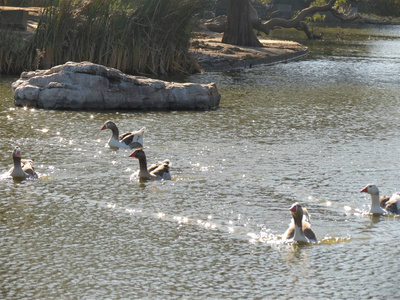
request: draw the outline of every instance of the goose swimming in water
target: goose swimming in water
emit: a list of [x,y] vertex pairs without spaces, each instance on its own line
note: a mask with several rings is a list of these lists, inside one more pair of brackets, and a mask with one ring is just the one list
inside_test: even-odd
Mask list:
[[146,128],[144,127],[138,131],[132,132],[127,132],[120,135],[118,128],[114,122],[110,121],[106,121],[101,129],[101,131],[106,129],[110,129],[112,131],[112,135],[108,142],[110,147],[130,149],[143,147],[143,139]]
[[302,242],[318,242],[315,234],[311,227],[310,222],[310,218],[308,212],[305,208],[303,209],[301,205],[297,201],[290,209],[293,219],[289,227],[283,235],[282,238],[285,240],[289,240],[293,239],[293,241]]
[[13,177],[14,180],[22,180],[30,178],[38,179],[38,176],[34,169],[33,161],[28,159],[22,159],[22,153],[20,148],[19,147],[15,147],[12,153],[12,159],[13,157],[14,166],[8,171],[9,175]]
[[379,190],[374,184],[369,184],[363,188],[360,192],[366,193],[370,194],[371,198],[371,207],[369,211],[370,214],[384,214],[389,213],[396,214],[400,214],[400,192],[395,193],[391,196],[379,196]]
[[171,180],[171,176],[170,172],[171,162],[167,159],[161,162],[154,164],[147,168],[147,159],[145,153],[142,149],[138,149],[129,155],[129,157],[136,157],[139,161],[139,178],[141,181],[150,180]]

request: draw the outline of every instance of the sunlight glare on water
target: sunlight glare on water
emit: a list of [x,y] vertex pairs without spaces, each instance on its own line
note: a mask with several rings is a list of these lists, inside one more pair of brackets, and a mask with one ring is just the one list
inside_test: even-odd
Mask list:
[[[398,82],[400,57],[393,49],[400,48],[400,39],[394,33],[389,42],[378,29],[375,38],[352,44],[353,51],[341,43],[329,55],[312,47],[312,54],[302,60],[238,71],[198,74],[187,79],[194,82],[216,82],[222,97],[219,110],[203,112],[122,112],[114,113],[50,111],[14,107],[11,84],[17,78],[1,77],[0,84],[1,173],[5,174],[12,165],[11,150],[18,145],[22,150],[22,157],[34,160],[40,179],[16,183],[6,177],[1,177],[2,193],[0,204],[2,299],[82,298],[86,299],[153,298],[160,299],[193,298],[208,299],[244,298],[283,299],[395,299],[398,294],[397,283],[385,279],[397,278],[400,268],[396,260],[400,253],[396,246],[400,218],[395,216],[368,216],[370,197],[358,192],[368,183],[374,182],[385,195],[400,190],[398,178],[400,137],[398,126],[400,107]],[[122,132],[147,127],[144,142],[148,163],[171,159],[172,181],[140,183],[129,178],[138,168],[138,160],[128,157],[131,151],[110,149],[106,144],[112,133],[100,130],[105,120],[113,120]],[[311,224],[320,242],[309,245],[284,242],[281,237],[291,221],[290,206],[297,201],[301,202],[311,214]]]

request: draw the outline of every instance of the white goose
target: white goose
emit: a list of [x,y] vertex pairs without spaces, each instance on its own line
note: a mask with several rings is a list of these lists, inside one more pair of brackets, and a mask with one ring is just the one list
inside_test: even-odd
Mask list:
[[110,147],[130,149],[143,147],[143,140],[146,129],[145,126],[138,131],[134,132],[127,132],[120,135],[118,128],[114,122],[110,121],[106,121],[101,129],[101,131],[106,129],[110,129],[112,131],[112,135],[108,142]]
[[307,210],[301,206],[297,201],[290,209],[293,219],[289,227],[283,235],[282,238],[284,240],[291,240],[299,242],[318,242],[315,234],[311,227],[310,222],[310,217]]
[[28,178],[32,178],[37,179],[38,177],[37,173],[35,172],[33,162],[32,160],[22,159],[21,158],[22,155],[21,150],[19,147],[15,147],[12,153],[13,163],[14,161],[14,166],[8,171],[9,175],[13,177],[14,180],[23,180]]
[[379,197],[379,190],[374,184],[369,184],[363,188],[360,192],[367,193],[371,195],[371,207],[369,213],[372,214],[385,214],[387,213],[400,214],[400,192],[395,193],[391,196],[385,196]]

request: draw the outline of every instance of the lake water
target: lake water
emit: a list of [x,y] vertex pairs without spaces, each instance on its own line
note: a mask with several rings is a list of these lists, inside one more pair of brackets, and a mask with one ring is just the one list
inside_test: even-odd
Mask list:
[[[16,78],[0,77],[0,165],[2,174],[12,166],[11,151],[16,144],[22,149],[23,157],[34,159],[40,180],[17,183],[3,178],[0,182],[0,242],[0,298],[9,299],[247,299],[399,299],[400,249],[398,245],[400,218],[392,216],[371,217],[366,215],[370,202],[369,195],[358,193],[367,183],[374,182],[384,195],[399,191],[400,139],[400,26],[358,29],[356,35],[324,41],[310,42],[312,54],[300,60],[238,71],[194,75],[186,79],[195,82],[216,82],[222,97],[219,110],[204,112],[168,112],[106,113],[33,110],[14,107],[11,84]],[[111,133],[99,130],[107,119],[115,121],[122,132],[146,126],[145,149],[149,163],[169,158],[172,163],[173,181],[141,183],[129,180],[131,174],[138,169],[138,160],[128,157],[130,150],[111,150],[105,145]],[[297,200],[309,209],[313,228],[319,240],[319,244],[303,245],[283,243],[280,238],[291,220],[289,208]]]

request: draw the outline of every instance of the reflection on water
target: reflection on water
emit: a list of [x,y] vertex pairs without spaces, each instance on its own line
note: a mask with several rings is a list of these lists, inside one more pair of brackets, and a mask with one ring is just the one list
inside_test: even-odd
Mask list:
[[[369,182],[377,183],[385,195],[400,190],[398,179],[400,139],[397,122],[400,112],[399,89],[398,85],[400,56],[395,50],[400,46],[398,28],[391,33],[369,28],[370,39],[331,42],[330,46],[312,44],[312,54],[302,60],[247,70],[191,76],[188,80],[196,82],[216,82],[222,96],[220,110],[205,112],[121,112],[109,113],[49,111],[14,108],[10,86],[14,78],[2,78],[0,82],[1,174],[12,166],[11,151],[17,144],[22,150],[23,156],[34,160],[40,179],[16,183],[11,180],[1,179],[2,195],[0,200],[1,236],[1,296],[6,299],[75,298],[258,298],[285,299],[307,297],[313,299],[392,298],[397,296],[397,286],[385,278],[396,278],[400,268],[395,259],[400,253],[395,244],[400,218],[395,216],[371,217],[365,214],[371,199],[358,191]],[[99,130],[107,119],[113,120],[124,131],[144,126],[148,128],[145,138],[146,154],[151,162],[169,158],[173,164],[171,181],[141,183],[129,179],[138,168],[138,162],[128,157],[131,151],[110,149],[106,144],[110,136]],[[320,242],[312,245],[283,243],[281,237],[292,219],[288,208],[296,201],[301,202],[310,211],[313,228]]]

